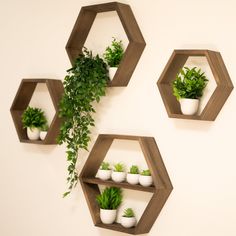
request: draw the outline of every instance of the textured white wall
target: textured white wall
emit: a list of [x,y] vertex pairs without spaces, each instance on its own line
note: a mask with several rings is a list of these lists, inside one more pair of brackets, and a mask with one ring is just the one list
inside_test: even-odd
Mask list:
[[[234,90],[215,122],[206,122],[169,119],[156,86],[156,82],[173,50],[180,48],[205,48],[220,51],[235,85],[236,72],[235,61],[236,55],[235,10],[236,4],[234,0],[181,0],[177,1],[165,0],[127,0],[122,2],[130,4],[146,41],[147,45],[127,88],[109,88],[107,95],[97,107],[96,121],[97,125],[93,132],[94,136],[90,148],[99,133],[112,133],[154,136],[161,152],[174,186],[174,190],[149,235],[170,236],[177,235],[181,236],[236,235],[235,219],[236,207],[236,191],[234,187],[236,179],[235,165],[236,101]],[[43,146],[22,144],[18,140],[9,109],[22,78],[48,78],[63,79],[66,69],[71,67],[64,48],[81,6],[103,2],[99,0],[60,1],[0,0],[0,24],[1,28],[0,47],[1,80],[0,95],[1,112],[0,133],[1,154],[0,159],[0,236],[11,236],[88,235],[117,236],[122,234],[94,227],[80,185],[76,189],[68,198],[62,200],[61,196],[66,187],[66,171],[65,148],[61,146]],[[124,37],[116,18],[109,14],[109,23],[101,17],[92,33],[97,35],[93,44],[91,35],[87,43],[98,52],[111,36]],[[79,171],[88,155],[83,153],[79,161]],[[48,110],[48,97],[46,96],[41,105]],[[140,206],[148,196],[139,196]],[[105,31],[103,23],[108,24],[109,34]],[[132,193],[126,192],[127,199],[131,199]],[[43,92],[42,87],[35,96]],[[119,155],[114,153],[116,160]]]

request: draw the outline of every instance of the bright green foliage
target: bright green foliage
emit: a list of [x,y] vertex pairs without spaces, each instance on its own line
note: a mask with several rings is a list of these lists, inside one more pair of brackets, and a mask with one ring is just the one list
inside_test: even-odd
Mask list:
[[125,208],[123,215],[121,216],[126,217],[130,218],[135,216],[134,212],[133,212],[132,208],[127,208],[126,210]]
[[133,174],[139,174],[139,170],[138,166],[134,165],[133,164],[130,168],[130,172],[128,173]]
[[23,127],[25,128],[29,127],[30,128],[37,128],[41,129],[45,126],[47,126],[47,121],[43,111],[39,108],[35,108],[28,106],[26,110],[24,111],[22,115],[22,119]]
[[112,44],[106,48],[104,55],[104,58],[107,63],[110,67],[118,67],[123,56],[124,52],[122,41],[117,41],[116,38],[113,38]]
[[180,72],[176,75],[176,79],[173,81],[172,86],[173,90],[173,94],[177,99],[178,100],[182,98],[188,98],[195,99],[199,98],[203,95],[203,91],[207,84],[208,79],[206,77],[204,72],[201,72],[201,69],[196,70],[198,69],[195,67],[191,69],[187,67],[185,67],[180,70]]
[[114,171],[117,172],[124,172],[125,166],[124,168],[124,164],[120,163],[118,163],[114,165]]
[[96,197],[96,199],[98,203],[100,208],[103,209],[108,209],[112,210],[113,209],[117,209],[121,203],[122,201],[122,191],[120,188],[114,187],[106,187],[101,194]]
[[141,173],[141,175],[146,176],[151,176],[151,173],[149,169],[145,170],[144,169]]
[[101,170],[110,170],[110,164],[107,162],[102,162],[101,166],[100,167]]
[[93,101],[99,102],[101,97],[105,95],[106,88],[109,78],[107,75],[107,65],[98,55],[94,57],[87,49],[84,49],[83,53],[77,58],[72,68],[67,71],[68,73],[64,80],[64,94],[60,102],[59,109],[59,116],[63,118],[63,122],[60,128],[60,133],[58,137],[58,143],[61,144],[66,143],[67,147],[67,161],[69,162],[68,171],[68,191],[63,195],[64,197],[70,193],[73,187],[75,187],[78,181],[78,174],[76,169],[76,165],[78,156],[78,151],[81,149],[87,150],[88,144],[90,140],[90,132],[89,128],[95,124],[91,114],[95,112],[93,106]]

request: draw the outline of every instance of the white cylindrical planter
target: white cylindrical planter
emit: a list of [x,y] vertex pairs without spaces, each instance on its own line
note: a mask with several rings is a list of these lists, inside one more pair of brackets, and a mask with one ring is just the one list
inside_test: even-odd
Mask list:
[[111,177],[111,170],[103,170],[99,169],[97,175],[98,178],[102,180],[109,180]]
[[40,136],[40,130],[37,128],[31,128],[27,127],[27,135],[30,141],[31,140],[38,140]]
[[109,75],[111,81],[114,77],[117,71],[117,67],[109,67]]
[[121,221],[121,225],[126,228],[130,228],[134,226],[135,226],[136,222],[136,218],[134,217],[126,217],[122,216]]
[[112,177],[111,175],[113,181],[118,182],[123,182],[124,181],[126,177],[126,173],[124,172],[117,172],[113,171],[112,173]]
[[139,174],[134,174],[128,173],[126,177],[127,182],[131,184],[138,184],[139,182]]
[[40,131],[40,139],[43,140],[44,140],[47,134],[47,131]]
[[106,224],[110,224],[114,223],[114,222],[116,219],[117,211],[116,209],[112,210],[106,209],[100,209],[100,216],[102,223]]
[[184,115],[193,115],[197,113],[199,106],[199,99],[192,99],[186,98],[182,98],[178,101],[180,102],[181,110]]
[[153,181],[152,176],[148,176],[140,175],[139,178],[139,183],[143,186],[147,187],[152,185]]

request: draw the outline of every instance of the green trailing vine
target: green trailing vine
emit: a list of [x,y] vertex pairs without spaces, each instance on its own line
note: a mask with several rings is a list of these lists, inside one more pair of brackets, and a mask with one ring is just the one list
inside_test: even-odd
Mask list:
[[78,180],[78,175],[76,166],[79,150],[88,150],[88,144],[90,140],[90,128],[95,125],[92,115],[95,111],[92,104],[94,101],[99,102],[101,97],[105,95],[107,85],[109,78],[107,75],[107,65],[98,55],[94,56],[85,47],[83,51],[75,61],[74,65],[71,69],[67,70],[68,73],[65,78],[63,83],[64,87],[64,94],[59,105],[59,116],[63,118],[63,120],[58,138],[58,143],[61,144],[65,143],[67,148],[68,174],[67,180],[68,184],[68,191],[63,194],[63,197],[67,196],[77,184]]

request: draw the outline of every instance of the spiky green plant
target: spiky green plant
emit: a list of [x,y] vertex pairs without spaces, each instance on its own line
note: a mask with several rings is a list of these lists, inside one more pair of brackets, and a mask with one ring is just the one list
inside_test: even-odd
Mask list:
[[122,191],[120,188],[114,187],[106,187],[101,194],[96,197],[96,199],[100,208],[103,209],[111,209],[109,210],[117,209],[122,202]]
[[101,166],[100,167],[101,170],[110,170],[110,164],[107,162],[102,162]]
[[124,172],[125,168],[123,163],[118,163],[114,165],[114,171],[117,172]]
[[135,216],[134,212],[132,208],[126,208],[124,211],[122,216],[125,217],[126,217],[130,218]]
[[151,173],[149,169],[145,170],[144,169],[141,173],[141,175],[146,176],[151,176]]
[[129,173],[132,174],[139,174],[139,169],[137,165],[132,165],[130,168],[130,169]]

